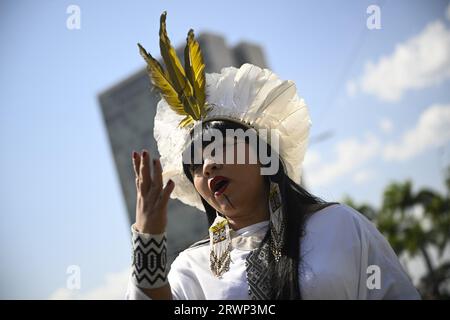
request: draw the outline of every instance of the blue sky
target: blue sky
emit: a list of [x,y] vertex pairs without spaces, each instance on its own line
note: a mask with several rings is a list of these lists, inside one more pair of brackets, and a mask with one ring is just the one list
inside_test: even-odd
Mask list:
[[[140,42],[155,55],[159,52],[158,41],[159,16],[163,10],[168,10],[168,31],[173,44],[184,42],[189,28],[223,34],[231,45],[244,39],[264,46],[269,66],[282,78],[293,80],[309,106],[313,124],[311,137],[332,130],[333,137],[309,147],[305,164],[306,182],[314,193],[330,201],[338,201],[346,193],[357,200],[379,205],[383,188],[389,181],[411,179],[416,187],[429,187],[443,191],[443,168],[450,163],[450,116],[450,14],[447,1],[381,1],[381,30],[368,30],[366,8],[377,1],[251,1],[198,1],[194,2],[163,1],[0,1],[0,40],[2,44],[0,66],[0,146],[3,151],[0,160],[0,257],[0,298],[120,297],[126,278],[126,269],[130,262],[128,220],[97,99],[98,93],[144,66],[136,46]],[[64,291],[67,279],[66,268],[77,264],[81,269],[81,290],[75,293]],[[66,28],[67,8],[72,3],[81,8],[81,30],[70,30]]]

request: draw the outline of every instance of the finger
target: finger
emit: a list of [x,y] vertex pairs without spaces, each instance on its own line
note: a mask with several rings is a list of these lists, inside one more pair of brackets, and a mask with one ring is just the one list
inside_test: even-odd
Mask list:
[[161,195],[162,185],[162,168],[159,159],[153,159],[152,183],[150,192],[149,197],[149,201],[152,203],[156,202]]
[[136,179],[137,178],[139,178],[139,172],[140,162],[140,158],[139,154],[135,151],[133,151],[132,156],[133,163],[133,167]]
[[156,187],[162,188],[162,168],[161,163],[159,159],[154,159],[153,162],[153,182]]
[[173,181],[170,179],[162,191],[162,193],[156,205],[156,208],[161,212],[167,212],[164,210],[160,210],[162,209],[166,209],[170,196],[170,195],[174,189],[175,185]]
[[149,158],[150,158],[149,154],[147,150],[143,150],[140,161],[140,168],[139,175],[140,179],[139,184],[140,191],[143,196],[145,196],[149,190],[151,182]]
[[135,179],[135,182],[138,198],[140,194],[140,186],[139,179],[137,176]]
[[140,186],[139,180],[140,182],[139,175],[140,160],[140,156],[137,152],[133,151],[132,156],[133,168],[135,175],[135,184],[137,192],[138,195],[140,193],[140,189],[139,184]]

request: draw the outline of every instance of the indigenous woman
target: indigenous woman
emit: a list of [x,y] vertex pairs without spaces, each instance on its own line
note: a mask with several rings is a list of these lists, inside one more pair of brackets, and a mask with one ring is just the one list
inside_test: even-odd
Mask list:
[[[133,154],[137,193],[136,222],[132,227],[133,251],[133,266],[127,293],[127,299],[420,299],[418,293],[405,273],[390,245],[369,220],[348,205],[326,202],[306,191],[300,184],[302,168],[311,123],[306,103],[297,94],[296,85],[291,81],[284,81],[272,72],[250,64],[222,69],[221,73],[205,74],[202,55],[192,30],[188,34],[183,67],[168,39],[166,29],[166,14],[162,13],[160,25],[160,48],[166,69],[139,45],[141,53],[146,62],[152,83],[161,93],[154,124],[154,134],[161,157],[153,160],[148,151]],[[171,196],[204,212],[209,223],[209,236],[181,252],[169,268],[166,261],[167,202]]]

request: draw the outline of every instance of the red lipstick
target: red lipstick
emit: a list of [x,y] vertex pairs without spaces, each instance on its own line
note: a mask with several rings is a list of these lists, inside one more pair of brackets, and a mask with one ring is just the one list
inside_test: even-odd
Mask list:
[[220,196],[226,189],[229,183],[229,179],[223,176],[217,176],[210,180],[209,183],[209,187],[212,192],[215,196]]

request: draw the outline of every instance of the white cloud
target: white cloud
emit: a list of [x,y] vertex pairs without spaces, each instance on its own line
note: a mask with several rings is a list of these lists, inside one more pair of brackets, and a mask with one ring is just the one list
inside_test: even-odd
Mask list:
[[426,109],[421,115],[415,127],[405,132],[400,140],[400,141],[386,145],[383,152],[384,158],[387,160],[398,160],[402,161],[407,160],[428,149],[441,146],[450,141],[450,104],[445,105],[433,105]]
[[387,118],[384,118],[380,120],[379,124],[380,130],[384,133],[388,134],[392,132],[394,126],[391,120]]
[[320,163],[321,159],[320,160],[320,155],[317,151],[311,150],[307,150],[303,163],[303,166],[306,167],[311,167],[316,165]]
[[103,283],[97,287],[85,292],[83,292],[76,290],[70,290],[66,288],[60,288],[50,295],[49,299],[54,300],[75,300],[79,299],[88,300],[124,300],[130,273],[130,269],[128,268],[122,272],[106,274],[105,278]]
[[334,149],[335,156],[324,163],[315,155],[316,159],[311,160],[305,164],[305,169],[308,181],[313,187],[317,187],[327,185],[333,182],[340,177],[350,173],[376,155],[380,149],[380,143],[376,137],[368,132],[362,142],[355,138],[352,138],[339,142]]
[[369,181],[374,177],[374,173],[372,171],[366,170],[362,170],[357,172],[353,175],[353,182],[357,184],[361,184],[365,183]]
[[372,94],[385,101],[398,101],[404,94],[407,90],[424,88],[439,84],[450,77],[450,29],[446,28],[445,24],[440,21],[434,21],[426,26],[420,33],[406,41],[397,45],[393,53],[387,56],[382,56],[377,63],[370,61],[366,64],[362,77],[354,84],[347,85],[347,92],[354,95],[357,89],[366,93]]
[[[332,154],[323,159],[318,152],[314,150],[308,150],[305,156],[304,166],[305,174],[308,184],[315,188],[329,185],[339,178],[347,175],[356,184],[367,182],[375,176],[374,172],[364,170],[358,171],[364,164],[378,155],[386,161],[398,160],[402,161],[407,160],[415,156],[432,148],[448,145],[450,141],[450,104],[442,105],[436,104],[425,109],[413,127],[405,132],[398,140],[384,144],[375,135],[368,133],[362,138],[352,138],[341,141],[336,144]],[[392,122],[386,118],[380,121],[379,125],[382,131],[391,133],[393,126]]]

